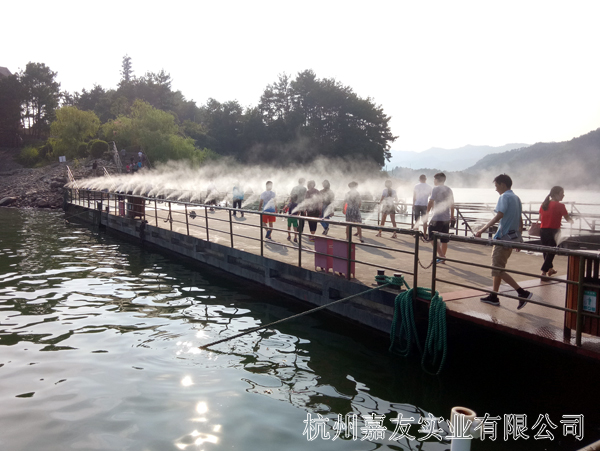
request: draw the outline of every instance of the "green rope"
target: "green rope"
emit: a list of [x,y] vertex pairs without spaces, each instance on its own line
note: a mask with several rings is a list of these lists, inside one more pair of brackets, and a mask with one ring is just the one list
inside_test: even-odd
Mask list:
[[[431,298],[429,313],[429,322],[425,348],[422,356],[421,365],[424,371],[432,375],[436,375],[440,374],[445,362],[447,354],[447,343],[446,314],[446,305],[437,290]],[[430,362],[431,371],[426,366],[428,358]],[[437,370],[433,369],[437,366]]]
[[[389,283],[400,287],[406,286],[407,290],[397,295],[394,304],[394,313],[390,333],[391,342],[389,350],[405,357],[411,354],[415,345],[421,356],[421,366],[426,373],[436,375],[440,373],[446,360],[447,350],[446,306],[437,290],[433,295],[430,289],[419,287],[411,289],[402,277],[390,277],[382,275],[375,276],[377,283]],[[418,336],[414,314],[414,302],[416,296],[425,299],[431,299],[427,336],[424,351],[422,348]],[[430,371],[427,367],[427,362],[431,355],[430,367],[437,366],[437,371]],[[395,333],[398,328],[398,321],[400,321],[398,334]]]

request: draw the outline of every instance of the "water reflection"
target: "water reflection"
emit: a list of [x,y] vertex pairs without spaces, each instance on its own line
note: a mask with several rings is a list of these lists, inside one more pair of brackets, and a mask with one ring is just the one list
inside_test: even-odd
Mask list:
[[432,412],[439,416],[449,413],[448,402],[440,402],[442,390],[434,380],[424,380],[419,365],[395,359],[386,352],[386,346],[369,346],[370,336],[360,329],[348,330],[327,315],[310,316],[221,344],[206,352],[198,346],[291,315],[306,308],[240,283],[236,285],[200,268],[188,267],[87,229],[65,224],[59,213],[0,212],[0,326],[0,353],[2,449],[192,449],[197,450],[223,448],[275,450],[327,449],[401,449],[444,450],[449,446],[438,442],[392,443],[385,438],[374,441],[308,441],[302,434],[307,412],[329,418],[329,432],[340,415],[386,415],[385,426],[394,431],[390,419],[399,415],[418,418]]

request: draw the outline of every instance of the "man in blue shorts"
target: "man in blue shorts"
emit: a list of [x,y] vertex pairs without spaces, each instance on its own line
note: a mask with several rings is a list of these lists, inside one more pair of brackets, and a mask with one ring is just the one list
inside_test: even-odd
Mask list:
[[[475,233],[475,237],[481,237],[482,233],[498,222],[498,229],[493,240],[521,242],[521,233],[523,228],[522,217],[522,206],[519,197],[511,190],[512,184],[511,178],[505,174],[501,174],[494,179],[496,190],[500,195],[495,211],[496,215],[488,223]],[[532,293],[520,287],[510,274],[500,270],[492,269],[493,291],[498,293],[502,280],[516,290],[520,299],[517,309],[522,309],[532,297]],[[512,247],[493,246],[492,255],[492,266],[505,268],[512,251]],[[497,306],[500,305],[497,294],[492,293],[480,299],[482,302]]]

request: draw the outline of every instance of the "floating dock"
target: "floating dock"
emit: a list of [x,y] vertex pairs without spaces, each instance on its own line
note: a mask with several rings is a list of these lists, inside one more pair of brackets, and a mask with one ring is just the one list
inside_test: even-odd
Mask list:
[[[600,359],[600,319],[598,304],[598,253],[573,250],[558,250],[554,263],[558,275],[545,281],[538,276],[542,258],[540,246],[516,245],[507,268],[520,285],[535,295],[522,310],[517,310],[516,293],[505,284],[501,288],[500,307],[480,303],[479,298],[491,290],[490,263],[491,243],[486,240],[451,236],[446,262],[437,263],[432,244],[423,242],[418,233],[408,229],[399,229],[398,238],[392,238],[392,229],[383,228],[383,237],[376,237],[378,227],[362,226],[364,244],[355,235],[357,224],[351,225],[350,239],[346,238],[347,223],[331,221],[329,235],[323,236],[320,224],[312,242],[306,225],[299,244],[287,239],[287,216],[278,216],[271,241],[266,239],[259,212],[246,210],[244,217],[233,215],[233,209],[206,206],[142,197],[71,190],[64,204],[67,217],[98,225],[128,238],[213,267],[317,306],[364,292],[374,287],[377,270],[384,269],[387,275],[402,274],[410,287],[424,287],[436,289],[447,304],[447,314],[455,318],[577,354]],[[330,307],[332,312],[385,333],[390,331],[397,291],[387,287]],[[417,299],[417,303],[426,311],[430,299]]]

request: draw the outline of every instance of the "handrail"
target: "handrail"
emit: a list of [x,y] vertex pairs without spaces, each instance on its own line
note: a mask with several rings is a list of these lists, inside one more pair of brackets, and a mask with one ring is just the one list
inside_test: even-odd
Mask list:
[[[129,194],[118,192],[113,192],[108,194],[114,196],[115,202],[114,212],[120,211],[117,205],[117,197],[138,198],[145,203],[149,201],[155,203],[155,224],[159,227],[158,211],[164,211],[168,213],[164,222],[169,222],[169,228],[173,231],[173,224],[180,224],[185,227],[187,235],[191,226],[206,230],[206,240],[210,241],[210,232],[230,234],[232,226],[231,212],[242,212],[247,215],[262,216],[263,211],[235,209],[231,207],[223,207],[215,205],[209,207],[218,210],[229,211],[228,220],[208,215],[209,206],[205,204],[185,201],[162,199],[160,201],[168,204],[168,210],[157,207],[157,198],[140,195]],[[422,234],[416,231],[376,225],[360,224],[308,216],[297,217],[307,221],[327,222],[330,226],[346,227],[350,229],[348,242],[352,244],[353,228],[360,227],[366,230],[393,232],[403,235],[413,236],[417,242]],[[357,263],[382,269],[388,269],[395,272],[401,271],[403,274],[412,275],[416,282],[417,276],[418,244],[413,252],[403,249],[365,243],[353,243],[366,248],[378,249],[411,255],[415,255],[414,272],[384,266],[379,263],[375,264],[371,262],[351,259],[347,263]],[[259,225],[245,223],[244,227],[262,230],[259,238],[234,233],[229,237],[233,247],[233,237],[239,237],[261,242],[261,256],[265,245],[262,232],[263,226],[262,220]],[[331,255],[320,253],[314,250],[303,248],[301,244],[304,233],[299,233],[300,241],[298,248],[299,256],[299,266],[301,266],[301,253],[329,256]],[[229,223],[229,230],[222,230],[209,226],[209,220],[213,222]],[[290,218],[290,214],[269,213],[269,215],[284,219]],[[204,220],[204,225],[190,223],[190,219],[199,218]],[[284,243],[276,243],[279,247],[293,249],[297,247]],[[173,204],[182,206],[184,211],[175,210],[170,207]],[[204,209],[204,214],[200,215],[194,210],[189,208]],[[185,216],[185,221],[178,219],[177,214]],[[93,194],[96,190],[89,190],[85,191]],[[350,271],[346,275],[350,280]],[[277,229],[282,232],[288,231]]]
[[[502,296],[517,300],[522,300],[517,296],[508,294],[440,278],[436,275],[437,263],[436,252],[438,239],[445,238],[452,241],[488,246],[499,246],[529,251],[551,253],[558,255],[579,257],[578,281],[554,279],[555,282],[567,285],[577,285],[577,309],[556,306],[530,299],[530,303],[576,315],[576,346],[581,347],[582,341],[583,317],[591,317],[598,318],[598,315],[583,311],[583,289],[595,286],[585,281],[584,267],[585,259],[600,260],[600,252],[574,250],[515,242],[468,237],[464,237],[448,234],[433,232],[434,256],[432,275],[432,292],[435,288],[436,282],[440,282]],[[525,275],[541,279],[542,276],[506,268],[500,268],[488,265],[462,261],[454,259],[441,258],[442,260],[477,267],[491,269],[497,269],[507,273]]]
[[72,183],[76,189],[79,189],[79,187],[73,174],[69,166],[68,165],[66,166],[67,172],[67,173],[70,183]]
[[116,145],[116,144],[113,140],[112,145],[113,143],[113,156],[115,163],[116,166],[119,173],[122,173],[123,166]]

